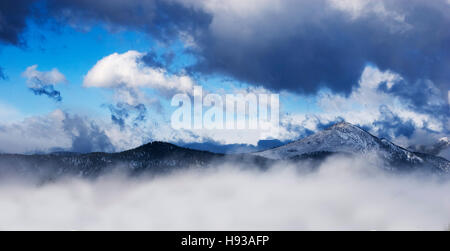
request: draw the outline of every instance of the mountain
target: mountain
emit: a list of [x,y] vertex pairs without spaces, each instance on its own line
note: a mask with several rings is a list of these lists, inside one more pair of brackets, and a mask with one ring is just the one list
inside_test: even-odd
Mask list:
[[165,173],[182,168],[204,168],[210,166],[216,166],[224,163],[245,167],[255,167],[266,169],[275,163],[289,161],[302,167],[302,160],[312,160],[319,163],[329,156],[337,154],[356,155],[377,154],[384,162],[385,166],[395,170],[412,170],[417,169],[449,174],[450,162],[445,159],[428,154],[410,151],[396,145],[384,139],[380,139],[361,129],[348,123],[339,123],[325,130],[303,139],[269,150],[247,154],[220,154],[190,149],[163,142],[153,142],[127,151],[116,153],[92,153],[84,154],[65,152],[31,155],[9,154],[0,154],[0,178],[10,175],[37,177],[45,181],[54,179],[67,175],[73,175],[83,177],[97,177],[105,173],[120,169],[131,175],[138,175],[144,173]]
[[258,151],[261,151],[284,145],[289,142],[283,142],[279,140],[259,140],[257,145],[245,144],[222,144],[218,142],[189,143],[180,142],[177,145],[187,148],[198,150],[209,151],[215,153],[229,154],[244,153],[250,153]]
[[439,172],[444,172],[448,173],[450,170],[450,162],[443,158],[424,153],[415,152],[407,150],[385,139],[379,139],[366,131],[347,122],[343,122],[334,125],[327,129],[305,138],[279,147],[264,151],[254,153],[254,155],[274,160],[320,159],[337,153],[355,155],[365,155],[374,153],[379,156],[386,166],[399,169],[410,169],[421,168]]
[[8,174],[37,176],[42,179],[47,180],[54,179],[66,175],[74,175],[82,177],[97,177],[102,174],[118,169],[122,170],[132,175],[137,175],[144,172],[159,173],[164,173],[183,168],[194,167],[198,168],[205,167],[213,163],[236,162],[243,163],[249,165],[255,165],[264,168],[268,166],[272,161],[261,157],[241,154],[228,156],[223,154],[217,154],[205,151],[194,150],[177,146],[169,143],[159,142],[153,142],[130,150],[117,153],[92,153],[84,154],[65,152],[61,152],[49,154],[30,155],[10,154],[0,154],[0,177],[8,175]]

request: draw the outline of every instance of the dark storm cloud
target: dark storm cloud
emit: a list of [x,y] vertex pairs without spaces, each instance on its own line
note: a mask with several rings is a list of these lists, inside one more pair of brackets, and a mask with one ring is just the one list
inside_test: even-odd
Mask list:
[[197,28],[209,23],[211,18],[209,15],[193,8],[187,8],[175,1],[155,0],[141,1],[143,0],[98,0],[94,1],[90,0],[48,0],[48,6],[52,14],[64,22],[75,24],[102,21],[111,26],[126,27],[136,28],[150,33],[160,40],[167,41],[172,39],[179,35],[179,31],[183,31],[191,33],[195,33]]
[[[271,22],[278,22],[270,17],[254,26],[250,26],[253,37],[241,39],[233,34],[226,34],[221,40],[208,33],[202,33],[198,40],[201,50],[200,55],[204,60],[194,68],[204,72],[224,72],[251,83],[259,83],[276,90],[283,89],[294,91],[311,93],[317,91],[322,86],[326,86],[335,91],[348,93],[357,82],[362,70],[367,62],[371,62],[384,70],[389,69],[399,73],[412,83],[422,78],[428,78],[443,86],[450,77],[447,67],[450,62],[450,31],[449,6],[444,0],[431,3],[427,1],[385,1],[388,10],[397,11],[405,14],[405,27],[393,27],[389,20],[374,13],[352,20],[347,16],[335,11],[328,11],[323,1],[302,1],[301,7],[291,6],[296,10],[302,8],[298,13],[284,13],[293,21],[280,24],[275,31],[270,30]],[[266,34],[273,31],[272,35]]]
[[74,152],[83,153],[88,153],[96,151],[113,152],[115,149],[110,140],[103,130],[100,129],[99,126],[92,121],[89,121],[79,116],[75,115],[66,114],[63,124],[64,131],[69,134],[72,139],[72,146],[70,151]]
[[448,28],[450,25],[450,3],[446,0],[429,1],[413,0],[401,0],[399,1],[386,1],[387,8],[398,9],[405,13],[405,21],[410,25],[410,29],[398,35],[386,37],[390,40],[385,42],[386,48],[380,48],[373,50],[370,55],[375,63],[382,69],[390,69],[399,73],[410,83],[415,83],[417,80],[430,79],[440,87],[446,87],[448,90],[448,80],[450,77],[450,71],[447,69],[450,62],[450,32]]
[[[302,31],[287,37],[272,38],[268,41],[260,40],[260,36],[264,34],[264,25],[255,29],[255,35],[252,39],[241,41],[230,36],[228,40],[220,40],[211,35],[204,35],[199,38],[201,51],[198,55],[201,61],[191,69],[205,73],[213,73],[217,72],[229,75],[243,81],[264,86],[272,90],[285,90],[303,93],[313,93],[326,86],[337,92],[349,92],[361,74],[366,60],[359,54],[364,50],[358,40],[346,38],[340,41],[338,37],[352,37],[352,30],[344,30],[340,33],[332,31],[342,30],[344,27],[333,27],[331,22],[326,30],[322,30],[317,27],[298,27]],[[329,34],[331,30],[334,34]]]
[[36,1],[32,0],[2,0],[0,3],[0,42],[17,45],[22,43],[21,34],[26,27],[26,19],[30,14],[31,4]]
[[107,106],[111,113],[111,119],[113,123],[119,126],[123,129],[126,125],[126,120],[131,117],[133,117],[132,120],[133,126],[137,126],[138,125],[146,120],[147,113],[147,109],[145,105],[143,104],[134,105],[130,105],[126,103],[118,103],[114,105],[111,104]]

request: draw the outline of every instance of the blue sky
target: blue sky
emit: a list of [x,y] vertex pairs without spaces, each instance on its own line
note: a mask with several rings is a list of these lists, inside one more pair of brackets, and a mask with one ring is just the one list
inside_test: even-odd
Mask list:
[[[0,134],[0,152],[48,151],[55,148],[70,149],[73,137],[81,137],[82,128],[69,132],[68,118],[79,118],[92,138],[96,127],[108,138],[114,149],[123,150],[155,139],[176,143],[257,144],[259,140],[291,141],[303,137],[328,125],[343,120],[353,123],[402,145],[429,144],[449,134],[449,112],[447,96],[450,74],[446,65],[450,64],[449,2],[442,0],[430,5],[423,1],[398,2],[356,0],[339,2],[334,0],[316,1],[305,0],[263,1],[255,5],[234,1],[218,4],[214,1],[165,1],[161,0],[135,1],[99,1],[9,0],[0,5],[0,12],[4,17],[0,27],[0,66],[5,79],[0,79],[0,117],[4,135]],[[246,92],[280,94],[280,133],[276,135],[203,131],[173,131],[170,127],[170,117],[175,107],[170,106],[170,96],[184,88],[182,83],[200,85],[209,93],[231,93]],[[26,131],[35,143],[25,143],[10,151],[6,145],[15,140],[7,136]],[[61,103],[46,95],[35,95],[36,91],[60,91]],[[68,81],[53,84],[56,72]],[[38,65],[32,73],[25,73],[32,65]],[[45,132],[32,133],[42,127],[49,129]],[[59,140],[46,142],[56,134]]]

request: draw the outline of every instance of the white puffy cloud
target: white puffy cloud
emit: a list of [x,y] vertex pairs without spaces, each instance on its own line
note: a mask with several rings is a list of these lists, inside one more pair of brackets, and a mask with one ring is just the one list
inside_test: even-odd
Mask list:
[[113,122],[119,125],[123,131],[125,124],[133,124],[135,128],[136,125],[147,120],[148,111],[152,110],[162,114],[161,98],[167,99],[177,93],[188,93],[192,92],[195,82],[188,75],[170,73],[162,66],[150,66],[146,63],[144,58],[147,54],[131,50],[122,54],[116,53],[112,54],[101,59],[89,70],[83,81],[83,86],[88,88],[91,87],[112,89],[113,93],[112,100],[108,101],[106,106],[110,109]]
[[145,54],[140,52],[131,50],[122,54],[115,53],[105,57],[98,61],[94,66],[87,74],[84,79],[83,85],[86,87],[113,88],[118,88],[125,87],[134,89],[139,88],[149,88],[158,90],[164,92],[190,92],[195,82],[188,76],[184,75],[172,75],[162,68],[153,68],[146,65],[142,60]]
[[23,77],[27,78],[29,85],[35,85],[37,80],[42,83],[48,85],[53,85],[63,83],[67,81],[65,77],[57,68],[53,68],[52,70],[44,72],[37,70],[38,66],[39,65],[32,65],[27,68],[22,74]]

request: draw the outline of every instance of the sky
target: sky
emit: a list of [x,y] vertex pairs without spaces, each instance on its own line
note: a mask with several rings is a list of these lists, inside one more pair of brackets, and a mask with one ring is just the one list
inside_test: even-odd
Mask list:
[[[241,149],[256,150],[299,139],[341,121],[353,123],[380,137],[386,138],[404,147],[425,148],[450,135],[449,115],[450,81],[450,4],[448,0],[423,1],[419,0],[376,1],[364,0],[228,0],[127,0],[3,0],[0,4],[0,152],[27,153],[62,151],[90,152],[95,151],[122,151],[156,140],[220,151]],[[169,120],[176,107],[171,106],[171,98],[178,93],[192,94],[193,86],[201,86],[205,93],[231,94],[243,93],[278,94],[280,98],[280,128],[276,134],[256,131],[214,130],[174,130]],[[449,148],[437,149],[440,156],[450,157]]]

